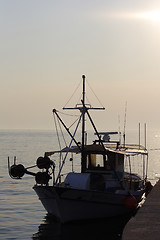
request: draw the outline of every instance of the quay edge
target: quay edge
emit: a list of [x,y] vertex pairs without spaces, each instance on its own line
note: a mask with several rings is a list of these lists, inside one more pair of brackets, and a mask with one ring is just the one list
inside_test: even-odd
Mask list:
[[159,234],[160,232],[160,179],[155,185],[150,193],[142,207],[138,210],[137,214],[132,218],[130,220],[126,225],[123,232],[122,239],[123,240],[159,240],[160,238]]

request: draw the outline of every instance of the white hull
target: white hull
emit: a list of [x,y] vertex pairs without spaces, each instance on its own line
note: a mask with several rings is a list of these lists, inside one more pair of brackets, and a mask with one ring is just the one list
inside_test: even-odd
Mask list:
[[[127,197],[127,193],[125,194],[116,194],[112,193],[81,190],[73,189],[67,189],[59,187],[55,187],[35,186],[34,189],[39,197],[44,207],[49,214],[51,214],[57,218],[62,222],[66,222],[78,220],[83,220],[101,218],[113,217],[125,214],[130,212],[134,209],[129,209],[124,205],[124,201]],[[140,201],[142,194],[140,190],[136,198],[138,202]]]

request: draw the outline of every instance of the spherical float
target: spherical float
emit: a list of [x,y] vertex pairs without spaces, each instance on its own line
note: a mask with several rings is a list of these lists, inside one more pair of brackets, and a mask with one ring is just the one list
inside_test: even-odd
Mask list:
[[137,201],[135,197],[133,196],[129,196],[125,198],[124,203],[125,207],[131,209],[133,209],[137,207]]

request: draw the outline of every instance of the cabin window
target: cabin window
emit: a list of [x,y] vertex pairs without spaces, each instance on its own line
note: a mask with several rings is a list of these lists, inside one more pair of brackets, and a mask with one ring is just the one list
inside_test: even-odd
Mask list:
[[96,166],[99,167],[104,167],[104,156],[102,155],[96,155]]
[[97,154],[91,153],[92,154],[87,154],[87,166],[86,166],[88,170],[108,170],[110,169],[109,160],[108,162],[108,157],[105,155],[101,154]]

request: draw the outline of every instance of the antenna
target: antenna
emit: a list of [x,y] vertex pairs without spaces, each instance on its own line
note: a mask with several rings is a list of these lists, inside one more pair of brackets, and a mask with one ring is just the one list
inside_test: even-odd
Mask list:
[[120,115],[118,115],[118,123],[119,127],[118,125],[119,138],[119,142],[121,143],[121,135],[120,122]]
[[144,135],[145,141],[145,150],[146,148],[146,144],[147,138],[146,134],[147,135],[146,131],[147,129],[146,122],[144,125],[144,133],[145,137]]
[[141,127],[139,122],[139,150],[140,148],[140,144],[141,138],[140,140],[141,132],[140,134],[141,130]]
[[126,124],[126,120],[127,106],[127,102],[126,100],[125,109],[124,122],[124,129],[123,134],[124,146],[125,148],[125,136]]

